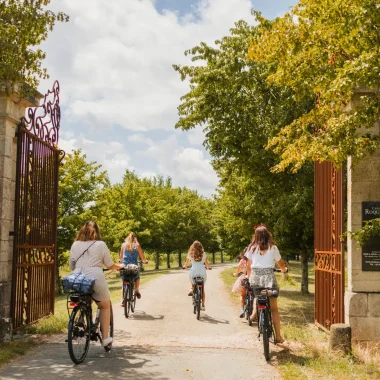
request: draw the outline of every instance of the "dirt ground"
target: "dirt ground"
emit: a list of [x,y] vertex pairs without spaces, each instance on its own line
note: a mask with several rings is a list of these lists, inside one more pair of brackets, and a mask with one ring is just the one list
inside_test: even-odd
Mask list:
[[0,380],[19,379],[54,379],[67,378],[90,379],[101,378],[124,379],[155,379],[159,380],[174,379],[221,380],[256,379],[261,377],[267,379],[280,379],[279,374],[275,368],[276,350],[271,346],[273,358],[268,364],[264,359],[261,341],[257,340],[257,325],[250,328],[244,319],[238,317],[238,308],[232,303],[219,274],[226,266],[215,266],[212,271],[208,271],[208,279],[205,287],[206,293],[206,310],[202,311],[199,322],[193,313],[191,297],[187,296],[189,288],[188,271],[174,271],[150,281],[141,288],[142,298],[137,301],[136,311],[128,320],[124,317],[123,308],[114,304],[115,331],[113,349],[109,354],[98,344],[92,343],[86,361],[80,365],[74,365],[69,358],[65,336],[57,336],[49,343],[39,345],[34,351],[2,368],[0,372]]

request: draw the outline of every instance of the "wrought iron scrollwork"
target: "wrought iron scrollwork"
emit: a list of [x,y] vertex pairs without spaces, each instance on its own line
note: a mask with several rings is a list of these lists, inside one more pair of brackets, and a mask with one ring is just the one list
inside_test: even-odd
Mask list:
[[22,127],[29,131],[50,145],[55,147],[58,145],[60,124],[61,114],[59,100],[60,87],[58,81],[55,81],[51,90],[46,93],[43,100],[43,104],[37,107],[30,107],[27,111],[27,117],[21,117],[21,123]]

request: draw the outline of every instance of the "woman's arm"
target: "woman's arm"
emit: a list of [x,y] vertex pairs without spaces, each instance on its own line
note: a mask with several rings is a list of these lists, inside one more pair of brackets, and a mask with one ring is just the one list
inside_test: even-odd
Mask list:
[[187,257],[184,265],[183,266],[183,267],[185,270],[188,266],[190,261],[188,257]]
[[122,263],[123,261],[123,255],[124,253],[123,244],[122,244],[119,255],[119,263]]
[[235,272],[234,274],[233,272],[233,275],[235,278],[242,269],[241,261],[240,261],[238,266]]
[[144,263],[144,264],[148,264],[148,262],[145,257],[145,255],[142,249],[141,248],[140,244],[137,248],[139,255],[141,259]]
[[284,273],[288,270],[287,269],[286,265],[283,259],[281,259],[275,263],[280,267],[282,272]]
[[247,276],[249,280],[251,276],[251,268],[252,260],[248,259],[247,262]]
[[206,258],[204,262],[205,262],[207,269],[211,269],[210,265],[207,258]]
[[124,265],[122,264],[118,264],[114,263],[113,265],[109,266],[107,266],[107,269],[112,270],[120,270],[124,268]]

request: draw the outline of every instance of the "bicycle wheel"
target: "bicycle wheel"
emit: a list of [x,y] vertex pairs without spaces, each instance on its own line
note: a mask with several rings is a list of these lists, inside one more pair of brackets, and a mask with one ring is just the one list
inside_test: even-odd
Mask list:
[[200,318],[201,301],[201,292],[203,291],[198,288],[197,293],[197,302],[196,300],[197,308],[197,320],[201,319]]
[[[110,318],[109,335],[107,336],[112,337],[113,337],[114,332],[114,328],[113,313],[112,304],[110,300]],[[112,343],[107,346],[104,347],[105,351],[108,352],[110,351],[112,347]]]
[[124,290],[124,314],[127,319],[129,316],[130,307],[129,296],[129,291],[130,285],[126,284]]
[[264,356],[267,362],[269,359],[269,327],[268,318],[265,311],[263,311],[261,312],[263,320],[262,323],[262,334],[263,340]]
[[77,307],[73,311],[70,317],[68,328],[68,349],[71,360],[76,364],[79,364],[83,362],[88,352],[90,340],[90,326],[91,322],[88,313],[86,309]]

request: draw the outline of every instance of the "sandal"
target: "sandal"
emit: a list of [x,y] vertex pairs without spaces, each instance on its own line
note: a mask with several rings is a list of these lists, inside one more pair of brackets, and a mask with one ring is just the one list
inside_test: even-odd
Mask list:
[[253,317],[251,314],[250,319],[252,322],[258,321],[257,320],[257,314],[253,315]]
[[285,342],[285,339],[281,338],[281,339],[278,340],[277,338],[274,342],[274,344],[281,344]]
[[193,292],[191,289],[188,294],[188,296],[193,296]]
[[141,293],[137,291],[136,290],[135,294],[137,298],[137,299],[141,299]]

